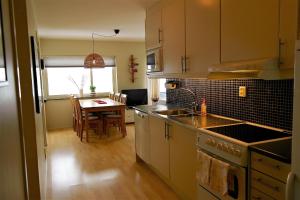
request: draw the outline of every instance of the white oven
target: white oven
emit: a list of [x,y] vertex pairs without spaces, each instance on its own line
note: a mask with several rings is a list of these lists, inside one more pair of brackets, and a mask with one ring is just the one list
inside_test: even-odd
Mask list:
[[[206,151],[200,148],[198,148],[198,155],[201,153],[204,153],[212,158],[227,164],[229,165],[229,168],[228,173],[226,179],[227,179],[226,184],[227,190],[226,194],[221,194],[213,189],[212,188],[210,184],[203,185],[199,179],[198,175],[197,177],[198,189],[198,200],[215,200],[219,199],[224,200],[243,200],[247,199],[247,179],[246,181],[247,173],[247,169],[236,164],[232,163]],[[220,179],[220,177],[214,177],[217,175],[213,174],[210,174],[210,178],[209,176],[210,181],[215,178]],[[200,170],[201,169],[199,165],[202,165],[199,161],[199,156],[198,156],[198,170]]]

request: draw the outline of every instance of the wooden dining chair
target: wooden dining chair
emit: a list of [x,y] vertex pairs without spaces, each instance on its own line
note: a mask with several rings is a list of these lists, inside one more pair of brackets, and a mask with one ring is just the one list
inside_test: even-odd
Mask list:
[[[106,115],[104,115],[103,122],[103,130],[104,134],[109,135],[109,128],[112,127],[118,127],[119,132],[121,130],[122,122],[122,117],[121,113],[117,112],[116,114]],[[127,95],[125,94],[121,94],[120,97],[120,102],[126,105],[127,97]]]
[[[95,130],[95,131],[100,137],[101,127],[102,123],[103,125],[103,121],[101,117],[99,116],[92,115],[88,115],[88,117],[84,116],[84,115],[80,107],[79,100],[77,99],[75,99],[76,111],[78,119],[77,126],[77,135],[79,136],[81,141],[83,140],[83,130],[85,130],[86,129],[85,124],[85,120],[88,120],[89,124],[89,129]],[[86,137],[88,141],[88,133],[86,136]],[[86,131],[88,131],[87,129]]]
[[114,99],[112,100],[119,101],[120,99],[121,93],[115,93],[114,95]]
[[77,116],[76,111],[75,100],[73,95],[70,95],[70,100],[72,108],[72,119],[73,131],[77,131]]
[[113,100],[114,98],[115,93],[114,92],[110,92],[109,94],[109,98]]

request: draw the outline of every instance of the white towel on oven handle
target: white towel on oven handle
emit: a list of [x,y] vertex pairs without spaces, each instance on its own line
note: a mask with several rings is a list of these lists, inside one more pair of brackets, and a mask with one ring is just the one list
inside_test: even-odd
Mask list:
[[207,154],[203,152],[198,150],[197,153],[197,158],[198,162],[197,169],[197,174],[196,174],[198,182],[203,186],[209,186],[210,177],[210,173],[212,157]]
[[212,191],[219,193],[220,195],[225,196],[228,192],[228,174],[230,167],[231,166],[227,163],[217,159],[213,158],[212,158],[211,162],[210,177],[209,185]]

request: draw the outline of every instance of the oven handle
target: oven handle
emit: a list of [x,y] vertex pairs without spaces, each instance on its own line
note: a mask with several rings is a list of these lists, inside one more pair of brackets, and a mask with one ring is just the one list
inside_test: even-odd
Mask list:
[[243,166],[239,166],[238,164],[231,162],[225,159],[211,153],[212,152],[206,151],[206,150],[199,147],[198,147],[197,151],[203,152],[216,159],[224,162],[228,163],[232,169],[244,168]]

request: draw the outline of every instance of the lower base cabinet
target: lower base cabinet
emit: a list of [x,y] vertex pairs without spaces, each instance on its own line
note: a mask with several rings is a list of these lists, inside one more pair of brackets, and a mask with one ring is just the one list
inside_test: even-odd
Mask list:
[[166,137],[166,122],[165,120],[155,116],[149,115],[150,138],[150,163],[153,168],[162,176],[166,179],[169,179],[170,174],[169,173],[169,142]]
[[196,131],[192,130],[176,124],[169,125],[170,139],[170,181],[182,196],[185,199],[196,199],[197,195],[196,166],[197,168]]
[[175,191],[183,199],[194,200],[197,196],[196,169],[197,162],[196,139],[196,131],[192,130],[170,122],[158,117],[149,115],[150,139],[150,164],[155,170]]

